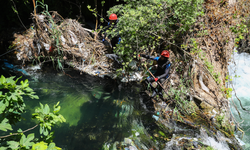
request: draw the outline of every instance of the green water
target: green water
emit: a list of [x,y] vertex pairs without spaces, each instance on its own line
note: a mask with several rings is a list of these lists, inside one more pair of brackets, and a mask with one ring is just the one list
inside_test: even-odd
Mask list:
[[[15,126],[15,129],[21,128],[24,130],[33,126],[37,123],[30,119],[32,114],[39,105],[39,101],[44,104],[48,103],[51,108],[60,100],[61,111],[60,112],[65,118],[67,122],[62,124],[56,125],[53,129],[55,132],[55,136],[54,141],[58,147],[69,150],[88,150],[101,149],[104,144],[114,143],[116,141],[123,141],[125,137],[131,136],[133,131],[135,131],[135,126],[141,128],[141,132],[145,132],[142,124],[140,125],[142,118],[142,114],[146,114],[140,106],[140,94],[139,96],[140,86],[136,85],[137,84],[129,85],[119,84],[113,80],[107,79],[101,79],[97,77],[93,77],[88,75],[79,75],[79,73],[74,71],[68,71],[66,75],[62,73],[34,73],[33,75],[24,77],[22,79],[28,78],[30,82],[30,87],[34,89],[39,98],[38,100],[30,99],[25,96],[25,100],[27,107],[27,112],[22,116],[27,120]],[[35,132],[35,135],[39,136],[39,128],[35,128],[32,132]]]

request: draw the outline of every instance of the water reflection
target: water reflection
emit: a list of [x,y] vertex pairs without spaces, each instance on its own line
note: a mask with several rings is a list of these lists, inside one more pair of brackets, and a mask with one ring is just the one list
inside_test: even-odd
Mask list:
[[[35,109],[35,108],[39,106],[39,102],[49,104],[51,107],[60,101],[61,110],[60,113],[66,118],[67,122],[54,127],[55,135],[54,142],[60,147],[64,149],[76,150],[89,149],[100,149],[104,143],[111,143],[117,141],[123,141],[125,137],[129,137],[132,133],[132,125],[135,120],[140,120],[141,111],[139,104],[139,86],[125,86],[117,84],[114,80],[106,79],[105,80],[87,75],[79,75],[79,73],[75,71],[70,71],[63,74],[59,74],[55,72],[43,74],[42,73],[24,77],[23,78],[28,78],[30,82],[30,87],[34,89],[40,99],[36,100],[25,98],[27,106],[27,113],[22,117],[27,118],[25,122],[17,124],[16,129],[21,128],[25,129],[34,126],[36,123],[30,120],[31,116]],[[35,129],[36,135],[39,135],[39,128]]]

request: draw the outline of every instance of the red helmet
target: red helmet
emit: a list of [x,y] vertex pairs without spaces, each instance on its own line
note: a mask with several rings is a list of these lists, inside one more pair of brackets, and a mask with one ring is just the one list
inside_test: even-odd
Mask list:
[[109,20],[117,20],[117,15],[116,14],[112,14],[109,16]]
[[170,54],[168,50],[163,50],[161,54],[163,56],[169,58]]

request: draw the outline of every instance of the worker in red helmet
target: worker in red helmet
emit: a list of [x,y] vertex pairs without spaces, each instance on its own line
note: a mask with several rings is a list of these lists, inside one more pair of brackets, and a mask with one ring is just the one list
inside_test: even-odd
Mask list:
[[[144,57],[145,58],[157,61],[157,70],[154,74],[155,78],[151,76],[149,76],[146,80],[150,85],[153,92],[151,96],[152,98],[156,96],[157,93],[155,88],[152,86],[152,82],[156,81],[154,82],[160,81],[160,83],[162,83],[168,78],[171,64],[169,60],[169,58],[170,54],[168,50],[163,50],[160,57],[156,57],[142,54],[140,56]],[[158,92],[160,97],[163,98],[162,91],[162,89],[160,85]]]
[[115,23],[117,20],[118,19],[116,14],[111,14],[109,17],[110,23]]
[[[113,15],[112,13],[109,17],[108,27],[107,25],[106,31],[108,29],[113,30],[117,30],[117,27],[118,19],[117,15],[113,13]],[[117,45],[115,44],[119,44],[121,40],[121,39],[119,35],[118,31],[115,32],[117,32],[117,36],[116,36],[111,39],[111,43],[112,49]],[[106,37],[106,33],[105,31],[104,36],[102,40],[104,42]]]

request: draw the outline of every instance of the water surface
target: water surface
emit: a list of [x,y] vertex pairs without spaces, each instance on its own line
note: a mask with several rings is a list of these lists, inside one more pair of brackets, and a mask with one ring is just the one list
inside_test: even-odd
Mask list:
[[[144,124],[152,121],[145,119],[148,114],[141,106],[140,87],[138,84],[119,84],[114,80],[90,76],[86,74],[79,75],[81,74],[79,72],[72,70],[66,71],[65,73],[54,71],[51,69],[39,73],[39,70],[31,71],[26,70],[29,75],[23,76],[22,80],[29,79],[30,86],[40,98],[38,100],[25,97],[25,102],[27,106],[27,112],[22,116],[27,120],[20,123],[18,123],[14,130],[21,128],[24,130],[33,126],[37,123],[30,119],[35,110],[40,105],[38,103],[47,104],[52,108],[60,100],[61,111],[60,112],[68,122],[56,125],[53,129],[55,132],[55,136],[54,141],[56,145],[64,149],[72,150],[95,149],[101,149],[104,145],[108,145],[118,141],[124,141],[124,138],[129,137],[141,127],[141,132],[145,132]],[[39,136],[39,128],[35,128],[32,132]]]
[[[245,145],[245,149],[250,149],[250,116],[249,118],[250,110],[250,55],[245,53],[237,54],[239,53],[234,53],[232,59],[234,63],[230,63],[229,67],[230,75],[233,80],[232,82],[234,86],[230,85],[228,85],[232,88],[236,90],[232,93],[233,96],[230,102],[232,111],[236,120],[240,123],[240,127],[244,130],[245,134],[246,135],[242,136],[242,133],[238,131],[237,132],[239,136],[238,137],[244,141]],[[240,113],[241,118],[240,118],[236,109],[234,108],[234,104],[236,105],[238,110]],[[246,111],[241,108],[240,103],[237,97],[239,98],[242,104],[243,108],[244,108],[248,111]]]

